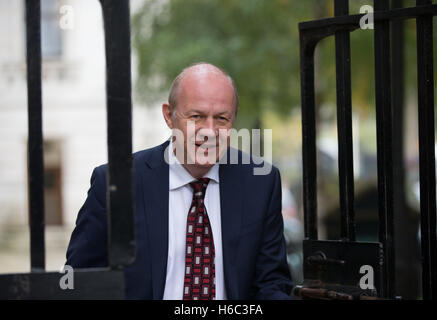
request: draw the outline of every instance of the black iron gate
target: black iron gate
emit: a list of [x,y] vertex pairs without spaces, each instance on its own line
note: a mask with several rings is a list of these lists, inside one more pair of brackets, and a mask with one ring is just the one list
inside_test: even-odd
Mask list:
[[[402,8],[400,0],[393,0],[390,7],[389,0],[374,0],[374,15],[375,98],[377,137],[379,243],[360,243],[355,240],[353,162],[352,145],[350,32],[360,28],[360,21],[364,14],[349,15],[349,0],[335,0],[335,17],[300,23],[302,123],[303,137],[303,192],[305,225],[304,256],[304,284],[295,288],[295,294],[309,298],[338,299],[395,299],[394,209],[399,197],[395,198],[396,180],[395,164],[402,162],[402,154],[394,153],[394,144],[398,142],[397,132],[400,110],[395,108],[395,103],[399,103],[403,76],[399,23],[406,19],[415,19],[417,23],[417,50],[420,182],[421,245],[422,255],[422,286],[424,299],[437,299],[436,203],[433,74],[433,16],[437,15],[437,5],[432,5],[432,0],[417,0],[416,7]],[[336,62],[338,155],[341,220],[341,240],[318,241],[317,218],[316,117],[315,112],[314,63],[314,50],[319,41],[330,36],[335,36]],[[374,286],[360,285],[362,267],[373,269]]]
[[131,112],[130,18],[129,7],[129,0],[101,0],[105,37],[106,63],[108,169],[107,176],[108,268],[74,270],[74,290],[63,289],[60,285],[62,273],[45,271],[44,200],[43,192],[44,182],[42,114],[41,83],[41,43],[40,0],[26,0],[26,35],[27,57],[28,107],[29,138],[28,143],[30,232],[31,248],[31,273],[0,275],[0,299],[124,299],[124,277],[123,268],[135,260],[135,250],[133,192]]

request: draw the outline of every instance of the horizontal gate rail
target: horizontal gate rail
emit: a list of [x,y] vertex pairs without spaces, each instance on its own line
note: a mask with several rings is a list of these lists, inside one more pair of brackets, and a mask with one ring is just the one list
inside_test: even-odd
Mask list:
[[95,299],[124,299],[124,274],[122,270],[99,269],[78,269],[74,271],[74,282],[71,283],[72,287],[71,290],[62,288],[60,284],[64,282],[62,278],[64,275],[57,272],[33,273],[28,273],[0,275],[0,300],[12,299],[31,300],[53,299],[72,300]]
[[[302,31],[308,30],[314,31],[329,28],[326,32],[326,36],[333,34],[333,29],[356,29],[360,28],[359,23],[360,20],[365,14],[354,14],[356,15],[351,15],[336,17],[304,22],[299,23],[299,30]],[[426,5],[408,8],[401,8],[378,12],[376,10],[373,14],[373,18],[375,22],[386,20],[395,20],[399,19],[403,20],[408,19],[415,19],[422,16],[433,16],[437,15],[437,4]]]

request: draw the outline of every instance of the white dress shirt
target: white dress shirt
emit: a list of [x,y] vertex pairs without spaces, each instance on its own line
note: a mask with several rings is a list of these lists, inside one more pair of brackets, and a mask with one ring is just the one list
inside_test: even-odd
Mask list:
[[[188,172],[180,163],[172,151],[173,149],[171,140],[168,149],[169,153],[168,157],[169,161],[169,208],[168,251],[166,281],[163,300],[181,300],[183,297],[183,291],[185,263],[186,229],[188,212],[191,204],[193,192],[189,183],[196,180]],[[204,202],[210,222],[213,234],[213,238],[215,249],[215,266],[216,300],[222,300],[226,299],[226,292],[224,282],[221,222],[219,179],[219,165],[217,162],[204,177],[209,178],[210,181],[207,187]]]

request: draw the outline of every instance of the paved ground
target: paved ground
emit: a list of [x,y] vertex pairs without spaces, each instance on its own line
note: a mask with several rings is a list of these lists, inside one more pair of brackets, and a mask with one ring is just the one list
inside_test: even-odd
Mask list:
[[[7,273],[18,273],[30,271],[30,256],[29,233],[29,229],[27,225],[12,225],[6,226],[4,225],[0,227],[0,274]],[[46,248],[46,271],[59,271],[65,262],[65,254],[66,250],[73,226],[47,226],[45,230]]]

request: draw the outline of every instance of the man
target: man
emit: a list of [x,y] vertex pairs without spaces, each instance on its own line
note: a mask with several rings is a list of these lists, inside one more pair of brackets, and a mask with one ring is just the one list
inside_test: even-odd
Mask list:
[[[137,252],[135,262],[125,269],[126,297],[136,299],[288,299],[292,286],[287,264],[281,212],[281,185],[279,172],[274,166],[267,175],[254,175],[255,163],[241,164],[242,153],[238,151],[238,161],[229,161],[229,131],[233,126],[238,106],[238,95],[232,79],[222,70],[210,64],[198,63],[185,69],[174,81],[170,90],[169,101],[162,106],[164,119],[173,132],[173,138],[158,147],[134,153],[135,211]],[[87,200],[78,215],[67,253],[67,264],[75,268],[88,267],[99,267],[107,265],[105,185],[106,165],[94,169]]]

